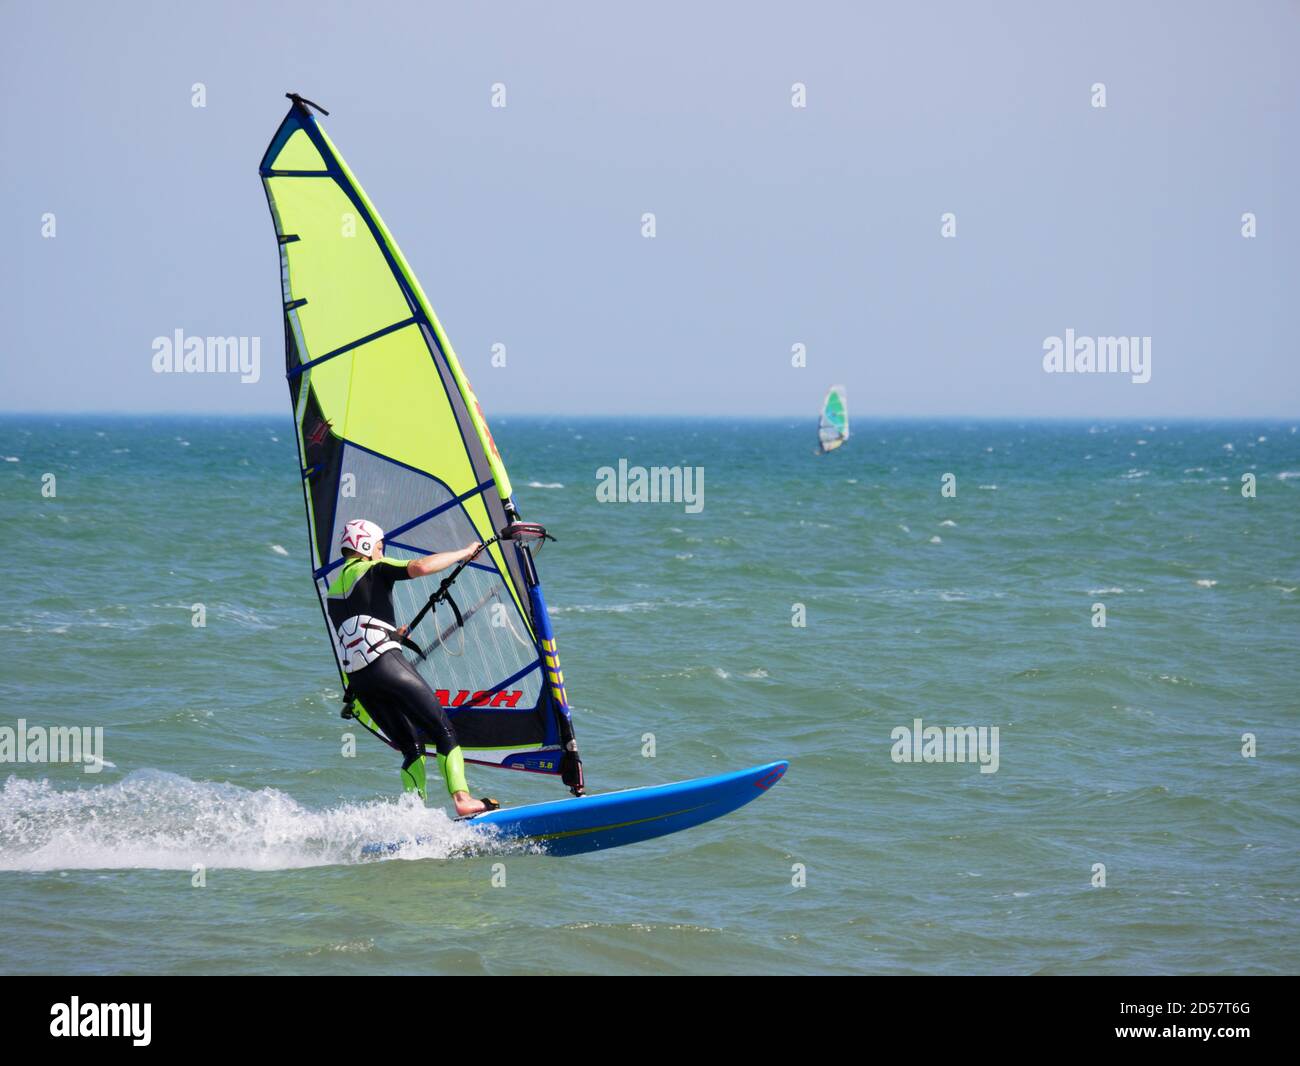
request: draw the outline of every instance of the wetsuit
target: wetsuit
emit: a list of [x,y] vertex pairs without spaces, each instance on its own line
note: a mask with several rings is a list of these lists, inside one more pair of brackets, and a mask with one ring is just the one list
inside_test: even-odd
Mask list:
[[426,774],[422,745],[433,744],[449,792],[467,791],[463,756],[450,720],[431,689],[399,649],[392,595],[393,584],[410,578],[405,560],[348,558],[327,592],[327,607],[351,690],[383,732],[401,751],[404,757],[401,775],[404,788],[425,795]]

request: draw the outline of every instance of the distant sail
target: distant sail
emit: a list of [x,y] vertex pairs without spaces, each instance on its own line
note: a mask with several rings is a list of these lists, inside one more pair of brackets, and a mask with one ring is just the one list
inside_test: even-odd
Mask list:
[[849,426],[845,386],[835,385],[830,388],[823,402],[818,431],[820,445],[823,453],[839,448],[849,437]]
[[[517,519],[508,477],[474,393],[424,293],[384,223],[302,98],[290,95],[293,102],[259,167],[278,237],[282,278],[287,374],[296,425],[314,581],[322,606],[341,559],[338,541],[345,522],[364,517],[386,530],[385,552],[391,558],[410,558],[490,539]],[[492,544],[461,572],[450,591],[457,607],[441,601],[410,635],[425,654],[406,653],[446,707],[470,762],[576,778],[577,750],[554,638],[529,546],[504,538]],[[399,622],[413,619],[446,574],[397,583],[393,600]],[[357,720],[388,742],[364,708],[356,704]],[[337,640],[325,616],[341,671]]]

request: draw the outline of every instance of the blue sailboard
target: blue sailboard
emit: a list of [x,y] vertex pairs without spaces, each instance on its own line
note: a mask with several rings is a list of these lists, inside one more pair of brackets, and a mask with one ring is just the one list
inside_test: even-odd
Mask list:
[[[520,841],[536,845],[541,851],[553,856],[567,856],[609,849],[670,834],[716,819],[757,799],[781,779],[789,765],[782,760],[739,771],[668,784],[495,810],[463,820],[484,833],[485,843],[495,840]],[[402,851],[402,843],[373,843],[363,848],[364,855],[377,857]]]

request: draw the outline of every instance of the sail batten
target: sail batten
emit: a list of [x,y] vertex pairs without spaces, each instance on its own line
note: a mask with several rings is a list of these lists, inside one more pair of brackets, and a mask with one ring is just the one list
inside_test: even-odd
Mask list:
[[[552,635],[528,547],[511,539],[494,540],[515,514],[509,479],[472,389],[427,299],[383,221],[312,113],[296,98],[262,159],[260,172],[277,235],[284,310],[287,379],[294,411],[315,587],[323,605],[333,573],[342,564],[338,539],[346,522],[365,517],[387,531],[386,555],[399,560],[454,549],[476,540],[489,545],[457,578],[449,593],[459,605],[454,612],[435,608],[412,635],[425,654],[408,656],[447,709],[470,760],[550,774],[561,773],[562,753],[576,751],[565,690],[549,677]],[[443,575],[397,583],[393,594],[398,620],[417,618]],[[345,661],[325,614],[341,673]],[[361,723],[382,736],[366,714]]]

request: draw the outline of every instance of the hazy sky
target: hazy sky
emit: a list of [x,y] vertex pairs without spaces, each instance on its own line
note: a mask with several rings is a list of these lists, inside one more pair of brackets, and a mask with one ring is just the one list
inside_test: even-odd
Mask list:
[[[448,331],[487,412],[805,414],[814,411],[828,383],[845,382],[856,417],[935,414],[1117,417],[1295,415],[1300,408],[1297,326],[1300,5],[1287,2],[958,3],[396,3],[0,3],[0,238],[0,409],[286,412],[277,249],[256,166],[295,89],[331,110],[323,124],[397,237]],[[154,374],[152,340],[175,332],[262,338],[262,380]],[[1043,373],[1043,342],[1066,333],[1152,337],[1152,380]],[[808,367],[791,368],[791,345],[806,344]],[[506,344],[507,367],[489,366],[492,344]],[[940,236],[943,213],[956,214],[957,237]],[[657,237],[641,236],[642,213],[656,214]],[[793,83],[807,85],[807,108],[792,107]],[[1242,238],[1243,213],[1257,216],[1257,237]],[[492,84],[505,84],[507,107],[491,107]],[[1094,82],[1105,84],[1106,108],[1092,107]],[[194,83],[206,86],[207,107],[192,107]],[[56,237],[42,237],[44,214],[55,214]]]

